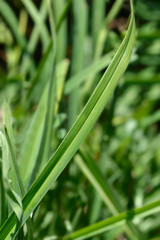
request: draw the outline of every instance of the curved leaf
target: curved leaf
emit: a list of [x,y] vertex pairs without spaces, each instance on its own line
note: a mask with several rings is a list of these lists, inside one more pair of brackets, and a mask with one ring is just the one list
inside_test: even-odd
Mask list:
[[[123,74],[129,62],[130,56],[131,55],[135,39],[135,22],[134,18],[133,9],[132,9],[130,21],[128,29],[126,35],[121,44],[108,68],[87,103],[76,121],[50,160],[39,176],[35,181],[24,197],[23,200],[23,207],[24,211],[23,218],[22,222],[24,223],[32,212],[37,206],[40,202],[49,189],[52,184],[57,178],[69,162],[81,144],[84,140],[102,112],[105,107],[108,100],[117,85],[119,80]],[[15,228],[16,223],[15,214],[12,214],[0,230],[1,240],[8,239]]]

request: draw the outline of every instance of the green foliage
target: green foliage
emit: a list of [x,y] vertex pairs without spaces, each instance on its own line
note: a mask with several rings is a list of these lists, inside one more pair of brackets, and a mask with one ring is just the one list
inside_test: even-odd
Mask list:
[[[33,1],[29,0],[15,1],[8,1],[0,0],[0,9],[0,43],[2,48],[0,54],[0,111],[0,240],[10,239],[23,240],[41,239],[45,240],[58,239],[88,239],[98,240],[127,239],[132,240],[159,239],[160,233],[160,219],[158,213],[160,211],[159,174],[160,155],[159,146],[160,141],[159,128],[160,113],[159,108],[160,89],[159,65],[159,23],[159,1],[149,1],[138,0],[130,4],[122,0],[109,1],[103,0],[51,0]],[[137,23],[137,34],[135,23],[135,15]]]

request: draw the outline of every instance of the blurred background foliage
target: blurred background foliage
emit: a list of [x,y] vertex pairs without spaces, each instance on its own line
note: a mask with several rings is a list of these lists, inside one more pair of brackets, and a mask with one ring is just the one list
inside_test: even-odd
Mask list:
[[[134,0],[137,29],[136,42],[129,66],[96,125],[89,135],[82,147],[87,151],[96,163],[105,179],[115,191],[116,195],[124,209],[130,209],[139,207],[156,200],[160,198],[160,71],[160,0]],[[3,113],[3,103],[6,99],[11,108],[13,119],[13,125],[18,155],[21,153],[26,134],[38,105],[44,88],[50,76],[51,51],[49,47],[50,41],[48,11],[46,1],[33,1],[35,8],[32,13],[25,4],[26,1],[8,0],[0,2],[0,119],[2,125]],[[105,64],[96,72],[91,70],[77,87],[67,92],[67,82],[92,64],[108,54],[114,52],[120,44],[124,35],[130,10],[128,1],[123,1],[113,19],[105,21],[113,6],[116,1],[94,0],[83,1],[83,6],[74,0],[68,5],[66,14],[57,33],[57,52],[56,56],[57,79],[65,78],[65,82],[62,87],[63,91],[53,126],[50,154],[56,149],[89,97],[106,68]],[[75,158],[64,171],[45,197],[35,212],[33,226],[35,239],[48,239],[52,235],[62,235],[108,217],[112,215],[86,177],[82,172],[77,163],[76,158],[81,156],[79,151]],[[160,239],[160,216],[156,214],[136,223],[141,231],[151,239]],[[55,22],[57,26],[66,2],[65,0],[53,0]],[[117,231],[106,233],[93,239],[126,239],[122,228],[117,228]],[[105,22],[106,34],[103,48],[98,39]],[[102,49],[97,53],[98,48]]]

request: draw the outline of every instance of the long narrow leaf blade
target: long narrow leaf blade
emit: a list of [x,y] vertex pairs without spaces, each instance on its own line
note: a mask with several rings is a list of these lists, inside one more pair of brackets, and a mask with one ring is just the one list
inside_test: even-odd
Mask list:
[[4,186],[8,201],[11,207],[16,215],[20,225],[22,218],[23,213],[23,209],[22,204],[21,197],[15,192],[10,183],[11,180],[9,175],[10,167],[11,167],[10,154],[8,146],[7,141],[4,134],[0,131],[0,138],[1,144],[0,144],[2,148],[2,174],[4,185]]
[[66,240],[72,240],[76,239],[77,240],[81,240],[89,238],[101,233],[101,234],[105,232],[106,231],[116,228],[121,225],[136,218],[136,217],[140,218],[141,217],[147,216],[151,214],[156,213],[160,211],[160,201],[155,201],[157,202],[152,203],[138,209],[136,209],[117,215],[119,216],[112,217],[89,226],[77,231],[70,235],[63,238],[61,239]]
[[[42,172],[33,184],[23,199],[23,210],[24,208],[23,223],[24,223],[32,212],[36,207],[47,192],[52,184],[57,178],[71,159],[81,144],[84,140],[102,112],[105,107],[108,100],[117,85],[119,80],[123,74],[129,62],[130,57],[134,43],[135,39],[135,22],[134,18],[133,9],[132,10],[129,26],[126,35],[112,61],[110,65],[91,96],[88,102],[81,113],[69,132]],[[7,239],[11,234],[15,228],[16,223],[14,214],[12,214],[8,220],[3,226],[0,231],[0,233],[2,240]]]
[[[15,143],[13,131],[12,126],[11,120],[11,116],[9,108],[9,106],[8,106],[6,101],[5,100],[3,108],[4,124],[6,132],[5,131],[6,141],[8,137],[10,141],[10,143],[12,146],[13,152],[15,152]],[[12,158],[11,165],[11,171],[10,169],[11,174],[11,178],[12,182],[11,184],[14,190],[17,194],[20,194],[19,188],[17,180],[17,174],[16,169],[15,167],[16,163],[12,157],[12,152],[11,155],[11,160]],[[9,144],[8,145],[9,147]]]

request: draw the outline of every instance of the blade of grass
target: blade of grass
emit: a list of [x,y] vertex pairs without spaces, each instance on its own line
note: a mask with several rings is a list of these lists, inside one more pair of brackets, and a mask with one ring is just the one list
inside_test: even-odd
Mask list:
[[[80,156],[78,154],[75,158],[75,161],[82,171],[99,194],[103,200],[106,205],[114,215],[118,215],[117,214],[122,212],[124,210],[123,209],[120,204],[116,197],[113,187],[111,187],[109,183],[105,180],[104,179],[99,170],[98,167],[91,157],[88,151],[87,152],[84,148],[80,148],[79,152]],[[132,223],[128,223],[125,228],[127,233],[130,238],[134,240],[137,239],[145,239],[143,238],[145,237],[140,234]]]
[[56,25],[56,31],[58,32],[62,23],[66,16],[68,11],[71,4],[71,1],[73,0],[67,0],[67,1],[63,10],[60,17],[59,17],[58,21]]
[[108,26],[111,21],[116,17],[120,10],[123,4],[124,0],[116,0],[107,16],[104,22],[104,24],[99,34],[96,47],[95,55],[95,59],[100,57],[103,51],[104,47],[105,40],[107,36],[108,32]]
[[92,196],[93,201],[91,203],[89,215],[89,224],[93,224],[93,223],[97,222],[97,221],[99,218],[102,206],[103,203],[101,198],[99,194],[98,195],[96,191],[93,192],[93,198]]
[[[47,92],[48,88],[46,87],[41,98],[39,105],[31,121],[31,123],[26,135],[24,144],[23,144],[19,159],[19,167],[23,182],[25,189],[27,189],[31,172],[31,171],[34,167],[36,157],[38,153],[40,144],[40,140],[42,136],[42,134],[45,118],[46,110]],[[27,166],[27,168],[26,168],[23,166]]]
[[53,124],[53,117],[55,120],[56,114],[57,114],[60,100],[61,100],[65,77],[68,69],[69,64],[68,60],[64,60],[63,62],[59,64],[57,68],[55,68],[56,47],[56,37],[54,20],[52,12],[52,7],[50,2],[49,4],[49,9],[50,21],[52,36],[53,51],[51,75],[48,88],[48,93],[46,110],[46,114],[43,133],[41,141],[40,150],[36,160],[35,168],[32,173],[31,182],[32,182],[36,175],[39,170],[42,170],[47,161],[48,161],[50,153],[50,145],[52,132]]
[[[25,191],[22,180],[20,174],[19,167],[18,169],[17,161],[14,150],[12,146],[12,144],[8,134],[7,128],[6,127],[5,132],[6,138],[8,145],[11,156],[15,171],[17,180],[18,180],[19,187],[21,192],[21,196],[24,196],[25,192]],[[31,219],[30,216],[26,222],[27,227],[28,239],[28,240],[32,240],[33,238],[33,232]]]
[[37,87],[40,76],[41,75],[42,75],[46,65],[48,65],[48,63],[50,60],[50,56],[52,48],[52,42],[50,42],[50,45],[49,43],[48,47],[45,52],[39,64],[36,72],[35,75],[31,81],[31,86],[28,91],[27,94],[26,99],[27,97],[28,104],[31,100],[31,98],[34,94],[34,89]]
[[[106,1],[104,0],[93,0],[92,9],[92,33],[93,45],[93,49],[95,52],[95,48],[97,44],[97,38],[99,34],[99,32],[103,25],[105,14],[105,9]],[[94,51],[93,54],[94,56]]]
[[9,149],[11,156],[12,161],[11,162],[11,168],[12,182],[12,186],[15,192],[20,195],[21,192],[21,198],[25,193],[23,187],[23,185],[20,174],[17,163],[15,151],[15,141],[13,133],[13,131],[11,123],[11,116],[10,112],[9,107],[6,101],[5,100],[3,107],[4,125],[4,130],[5,134]]
[[[108,100],[117,85],[119,80],[123,74],[128,64],[134,43],[135,39],[135,23],[133,11],[133,7],[132,6],[131,16],[129,26],[126,35],[113,59],[105,73],[78,118],[66,136],[41,173],[27,192],[23,199],[23,207],[24,211],[22,224],[26,223],[25,222],[32,212],[40,202],[49,189],[52,184],[57,178],[69,162],[75,153],[78,149],[80,145],[86,137],[98,118],[105,107]],[[13,213],[8,219],[5,223],[0,230],[1,240],[8,239],[13,231],[15,230],[16,222],[15,214]]]
[[157,111],[151,115],[149,115],[140,121],[140,125],[144,128],[145,128],[159,121],[160,119],[160,110]]
[[150,76],[144,75],[140,73],[138,75],[138,72],[135,76],[135,74],[127,74],[125,77],[125,84],[128,85],[139,84],[139,85],[143,84],[152,85],[159,83],[160,83],[160,74],[153,74]]
[[31,184],[35,178],[36,174],[39,170],[40,168],[44,167],[45,164],[49,158],[49,154],[51,138],[52,131],[53,119],[55,112],[56,103],[57,97],[57,79],[55,66],[56,50],[56,31],[55,26],[52,9],[52,5],[50,0],[48,1],[49,11],[50,21],[50,25],[52,40],[52,57],[51,70],[51,74],[49,82],[47,98],[46,113],[45,118],[43,131],[39,150],[35,164],[35,166],[32,172],[30,183]]
[[[6,220],[8,216],[8,205],[7,200],[5,194],[5,190],[3,181],[2,172],[2,161],[0,158],[0,228],[3,225]],[[2,147],[0,142],[0,148]]]
[[13,210],[16,215],[18,221],[16,221],[16,230],[18,230],[18,229],[21,224],[23,214],[23,210],[22,203],[20,196],[14,191],[10,183],[11,180],[9,175],[10,167],[11,167],[10,154],[8,146],[7,141],[4,134],[0,131],[0,137],[2,152],[2,174],[4,186],[5,192],[7,196],[8,201],[10,206]]
[[[11,116],[9,108],[6,102],[5,100],[3,107],[3,115],[4,129],[5,135],[8,143],[8,138],[10,139],[11,145],[13,146],[13,150],[15,153],[15,141],[13,133],[13,131],[11,123]],[[11,175],[11,184],[14,191],[19,195],[20,195],[20,191],[19,186],[21,186],[21,181],[20,183],[19,181],[20,185],[19,185],[17,181],[17,176],[19,176],[16,171],[17,169],[17,167],[15,159],[14,158],[12,162],[11,160],[11,170],[10,169]],[[11,159],[12,159],[12,154],[10,151],[11,155]],[[9,147],[9,144],[8,145]]]
[[[20,190],[21,197],[22,196],[24,196],[25,192],[25,191],[22,180],[20,174],[19,168],[18,168],[16,156],[15,151],[15,143],[14,138],[13,131],[11,123],[11,116],[8,104],[5,101],[4,106],[4,124],[5,134],[9,149],[11,155],[12,163],[13,167],[11,167],[11,169],[13,168],[14,169],[15,179]],[[27,225],[28,235],[28,239],[31,240],[33,239],[32,223],[30,218],[29,218],[26,223]]]
[[[116,0],[107,16],[101,29],[97,38],[97,43],[95,47],[95,53],[93,59],[94,57],[94,61],[95,60],[99,59],[103,52],[105,41],[107,37],[108,33],[108,26],[111,21],[115,18],[120,10],[122,5],[124,1],[125,0]],[[90,89],[92,88],[92,84],[93,84],[95,78],[93,77],[86,82],[86,83],[84,87],[84,95]]]
[[64,85],[67,73],[69,66],[69,61],[70,60],[66,59],[64,60],[60,63],[58,64],[57,69],[57,97],[55,109],[55,116],[58,113],[59,105],[62,97]]
[[[57,63],[63,60],[66,54],[66,50],[67,36],[67,23],[65,19],[62,23],[61,21],[61,26],[57,32],[57,38],[56,40],[57,44],[56,61]],[[65,1],[63,0],[59,0],[57,1],[53,1],[53,5],[55,20],[56,26],[58,23],[59,19],[61,16],[64,9]]]
[[[45,119],[47,108],[47,98],[49,86],[48,82],[47,85],[44,90],[42,95],[37,109],[35,113],[32,118],[31,123],[27,132],[25,139],[19,159],[19,165],[21,173],[21,174],[25,188],[26,189],[29,184],[32,172],[35,167],[36,163],[37,155],[39,151],[40,147],[40,143],[42,138],[43,127],[45,131],[46,130],[44,127],[45,123]],[[68,60],[64,60],[63,62],[58,64],[56,68],[58,84],[57,85],[57,98],[55,104],[55,110],[53,107],[52,111],[56,110],[55,111],[54,114],[56,115],[58,110],[59,102],[61,98],[62,94],[62,91],[66,74],[68,69],[69,64]],[[41,164],[40,166],[39,165],[40,169],[42,168]],[[22,167],[27,165],[27,168]],[[52,107],[52,105],[49,106]]]
[[[73,48],[71,64],[71,75],[72,75],[78,72],[83,68],[85,55],[84,54],[84,48],[86,35],[87,25],[87,6],[85,1],[83,0],[76,0],[78,1],[73,1],[73,12],[74,24]],[[80,87],[78,88],[76,87],[69,97],[69,118],[68,122],[69,128],[71,127],[77,116],[79,112],[80,108],[79,109],[80,101]]]
[[73,239],[79,240],[86,239],[90,237],[92,237],[98,234],[101,234],[109,230],[116,228],[121,225],[137,218],[143,218],[144,216],[148,216],[152,214],[156,213],[160,211],[160,201],[157,201],[152,203],[137,209],[132,210],[124,213],[122,213],[117,216],[112,217],[89,226],[75,232],[69,235],[62,238],[64,240],[75,240]]

